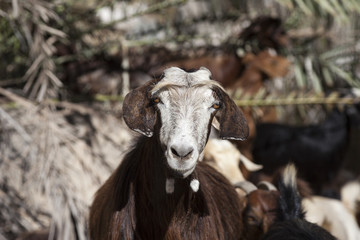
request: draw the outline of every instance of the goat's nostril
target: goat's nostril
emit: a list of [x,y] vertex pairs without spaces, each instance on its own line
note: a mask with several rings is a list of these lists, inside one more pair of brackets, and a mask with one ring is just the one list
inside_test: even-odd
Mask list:
[[185,158],[191,155],[191,154],[194,150],[193,147],[184,145],[178,145],[180,146],[175,145],[173,146],[171,146],[170,151],[176,156],[180,158]]
[[186,157],[190,155],[193,151],[192,147],[185,156],[182,157]]
[[172,147],[171,146],[171,151],[175,156],[180,157],[180,156],[176,150]]

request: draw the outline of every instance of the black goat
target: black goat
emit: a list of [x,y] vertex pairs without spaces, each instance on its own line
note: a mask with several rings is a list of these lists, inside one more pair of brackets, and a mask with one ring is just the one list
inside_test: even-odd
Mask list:
[[317,225],[309,222],[304,219],[305,215],[301,205],[301,199],[297,192],[296,181],[296,168],[292,164],[285,167],[283,178],[280,182],[278,188],[279,186],[280,197],[278,203],[277,216],[274,222],[266,233],[262,238],[262,240],[335,240],[337,239],[324,229]]
[[280,167],[285,165],[291,161],[295,164],[299,172],[299,176],[309,182],[314,191],[319,194],[323,194],[322,190],[322,186],[335,178],[343,162],[349,139],[349,124],[348,116],[344,113],[337,110],[334,110],[324,123],[316,125],[304,126],[293,126],[277,124],[258,124],[256,128],[257,135],[252,150],[254,162],[264,165],[263,171],[267,174],[270,174]]

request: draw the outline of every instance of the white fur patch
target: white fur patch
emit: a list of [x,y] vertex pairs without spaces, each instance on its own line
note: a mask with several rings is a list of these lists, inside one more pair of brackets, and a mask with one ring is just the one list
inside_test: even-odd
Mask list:
[[153,133],[153,132],[150,131],[144,132],[138,129],[132,129],[135,131],[141,134],[146,136],[147,137],[152,137]]
[[166,193],[171,194],[174,192],[175,179],[171,178],[167,178],[166,181]]
[[197,179],[193,179],[190,183],[190,186],[193,191],[193,192],[197,192],[199,190],[199,186],[200,184],[198,180]]

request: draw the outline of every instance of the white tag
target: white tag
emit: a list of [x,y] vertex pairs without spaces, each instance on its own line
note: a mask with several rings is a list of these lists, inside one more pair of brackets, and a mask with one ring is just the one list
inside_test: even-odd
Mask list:
[[174,192],[174,188],[175,180],[172,178],[167,178],[166,181],[166,193],[171,194]]
[[199,184],[200,184],[198,180],[197,179],[193,179],[190,183],[190,187],[192,188],[193,192],[197,192],[199,189]]

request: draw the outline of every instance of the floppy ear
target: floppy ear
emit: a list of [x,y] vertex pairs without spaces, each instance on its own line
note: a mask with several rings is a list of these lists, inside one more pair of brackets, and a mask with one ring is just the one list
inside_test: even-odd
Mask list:
[[123,104],[123,117],[126,123],[129,128],[146,136],[150,138],[153,134],[154,128],[156,121],[156,113],[154,108],[151,103],[150,96],[150,91],[157,82],[158,80],[155,79],[147,82],[146,84],[135,89],[128,93],[125,98]]
[[229,95],[219,88],[214,88],[215,91],[222,102],[222,106],[216,116],[218,117],[220,125],[220,139],[240,140],[244,140],[248,137],[249,133],[249,128],[246,120],[241,110],[229,96]]

